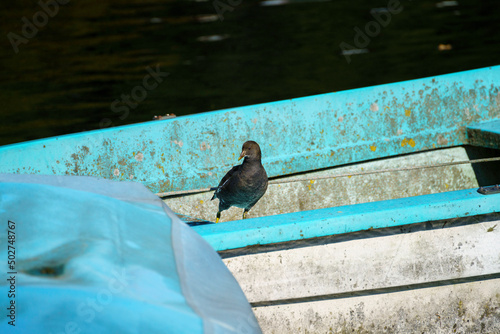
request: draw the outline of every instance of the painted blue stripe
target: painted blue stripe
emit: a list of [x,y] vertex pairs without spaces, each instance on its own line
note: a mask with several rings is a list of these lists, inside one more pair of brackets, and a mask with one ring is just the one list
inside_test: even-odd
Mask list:
[[277,243],[353,232],[365,230],[405,225],[410,224],[484,214],[495,212],[500,212],[500,194],[490,195],[480,195],[476,188],[464,190],[389,200],[323,209],[256,218],[230,222],[192,227],[218,251],[238,248],[255,245]]

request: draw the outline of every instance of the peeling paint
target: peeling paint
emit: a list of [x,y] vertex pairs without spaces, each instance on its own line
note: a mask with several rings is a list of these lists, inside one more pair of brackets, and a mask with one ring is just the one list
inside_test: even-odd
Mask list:
[[439,134],[437,140],[437,144],[441,146],[444,146],[448,144],[448,140],[441,134]]
[[[233,153],[239,150],[251,131],[253,140],[263,144],[263,162],[270,177],[354,163],[408,153],[408,149],[420,150],[470,144],[466,130],[469,125],[497,119],[500,112],[500,86],[497,79],[500,75],[500,66],[442,76],[433,83],[429,78],[290,100],[181,117],[171,122],[148,122],[98,131],[89,132],[0,147],[0,173],[35,173],[65,175],[89,175],[104,178],[116,178],[113,172],[117,165],[126,178],[132,174],[154,192],[194,189],[214,186],[233,164]],[[166,189],[163,170],[174,171]],[[197,173],[206,174],[208,170],[212,172],[211,177],[200,178]],[[475,82],[479,76],[484,82]],[[368,150],[371,145],[377,150]],[[158,163],[163,168],[155,168]],[[139,152],[143,155],[141,162]]]
[[[491,250],[497,239],[492,235],[484,235],[484,228],[492,223],[478,222],[478,216],[445,221],[454,227],[442,229],[442,222],[426,222],[410,232],[403,230],[379,237],[345,236],[346,242],[301,243],[299,247],[290,244],[278,249],[270,248],[224,259],[228,269],[232,272],[251,303],[257,304],[268,301],[294,300],[294,303],[280,303],[263,306],[259,305],[254,306],[254,311],[265,333],[480,333],[500,333],[500,279],[496,277],[486,279],[478,278],[498,272],[499,265]],[[487,220],[498,221],[498,214],[492,214]],[[479,260],[487,265],[483,268],[473,265]],[[460,250],[455,249],[457,242],[463,246]],[[421,285],[416,289],[408,287],[416,284]],[[466,248],[476,244],[476,249]]]
[[144,157],[143,153],[139,152],[135,155],[135,160],[139,162],[142,162]]
[[407,145],[412,146],[410,147],[415,147],[416,143],[415,143],[414,139],[410,138],[404,138],[401,142],[401,146],[404,147]]
[[210,145],[206,144],[208,143],[202,142],[200,146],[200,150],[202,151],[206,151],[206,150],[210,149]]

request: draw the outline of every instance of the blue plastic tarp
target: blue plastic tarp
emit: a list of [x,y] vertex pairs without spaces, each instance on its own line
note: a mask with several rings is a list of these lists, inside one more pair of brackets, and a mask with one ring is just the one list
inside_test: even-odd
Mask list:
[[131,182],[116,182],[89,177],[59,176],[12,175],[0,174],[0,260],[3,264],[0,300],[2,311],[0,333],[257,333],[261,331],[243,292],[216,252],[196,233],[186,225],[156,196],[140,184]]

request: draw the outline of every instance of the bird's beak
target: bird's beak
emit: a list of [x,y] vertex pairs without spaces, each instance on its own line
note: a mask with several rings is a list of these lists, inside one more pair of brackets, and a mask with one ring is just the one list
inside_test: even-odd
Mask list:
[[246,155],[246,151],[242,151],[238,159],[238,161],[245,157]]

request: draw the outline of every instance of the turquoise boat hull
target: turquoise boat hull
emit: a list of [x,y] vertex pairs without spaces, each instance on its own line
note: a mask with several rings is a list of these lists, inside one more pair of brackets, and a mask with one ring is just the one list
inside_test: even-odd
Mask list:
[[[468,160],[500,157],[500,66],[422,79],[155,121],[40,140],[0,147],[0,173],[68,175],[87,175],[114,180],[139,182],[162,197],[167,205],[190,222],[199,222],[193,228],[220,254],[245,293],[264,333],[321,332],[500,332],[500,211],[500,193],[482,194],[477,188],[500,183],[500,162],[472,163]],[[210,201],[210,190],[237,161],[242,142],[255,139],[261,146],[264,166],[272,182],[267,193],[250,212],[250,219],[240,220],[242,210],[234,208],[222,213],[223,223],[213,225],[218,201]],[[379,169],[391,169],[385,174],[349,176]],[[430,165],[439,167],[400,171],[404,168]],[[339,176],[319,180],[326,175]]]

